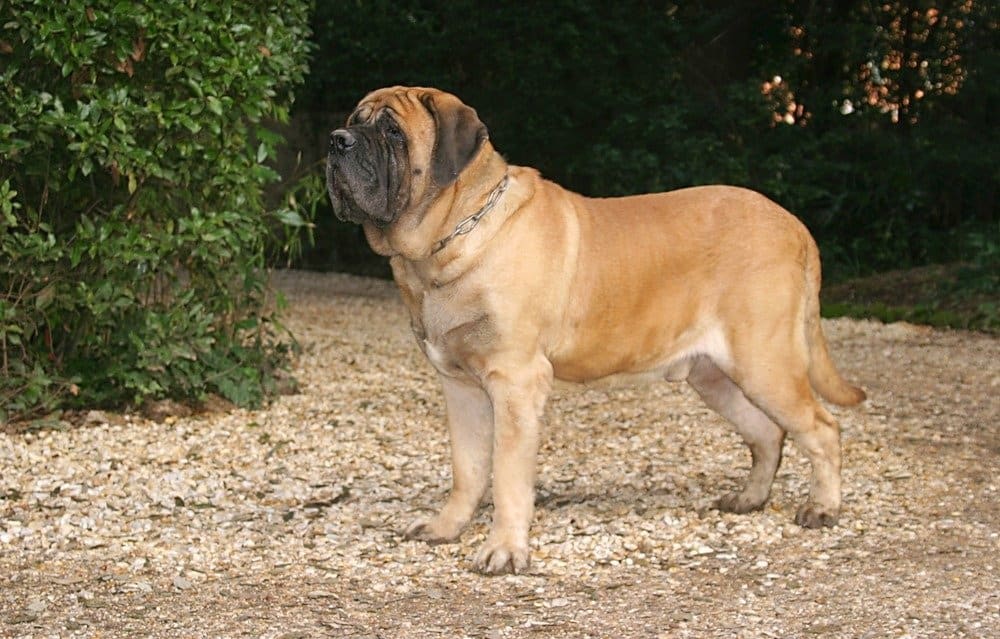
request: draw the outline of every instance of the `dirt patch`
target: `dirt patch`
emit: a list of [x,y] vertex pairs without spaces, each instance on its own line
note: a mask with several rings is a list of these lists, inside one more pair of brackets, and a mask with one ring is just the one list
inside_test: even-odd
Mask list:
[[740,440],[682,384],[560,394],[549,403],[540,467],[530,574],[490,578],[470,572],[469,558],[487,533],[488,513],[483,510],[457,544],[432,547],[403,540],[399,533],[414,517],[441,502],[450,481],[441,396],[433,372],[413,343],[403,309],[390,283],[338,275],[279,273],[274,278],[291,302],[287,321],[306,349],[297,365],[301,394],[283,397],[265,410],[148,418],[97,414],[84,426],[0,436],[0,637],[488,637],[992,637],[1000,634],[1000,339],[980,334],[850,320],[824,321],[835,359],[847,376],[865,386],[871,399],[857,410],[835,410],[843,429],[845,507],[838,528],[804,531],[790,521],[807,488],[807,463],[790,443],[769,506],[762,512],[740,516],[713,511],[712,499],[741,484],[750,460]]

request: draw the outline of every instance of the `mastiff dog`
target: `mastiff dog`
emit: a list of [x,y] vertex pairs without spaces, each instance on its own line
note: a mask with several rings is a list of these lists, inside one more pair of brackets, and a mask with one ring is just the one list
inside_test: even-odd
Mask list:
[[542,177],[536,169],[509,165],[495,149],[476,111],[450,94],[430,88],[392,87],[374,91],[362,99],[343,127],[331,132],[326,172],[328,192],[337,218],[361,225],[372,250],[388,258],[419,346],[438,373],[446,402],[453,480],[450,495],[435,515],[412,522],[405,535],[436,544],[455,540],[472,517],[492,482],[492,530],[472,561],[485,574],[527,569],[541,416],[554,383],[589,384],[601,381],[667,380],[688,382],[708,405],[733,424],[750,449],[753,462],[744,489],[719,498],[718,509],[742,513],[761,508],[768,499],[787,433],[811,462],[810,493],[795,515],[795,522],[809,528],[835,525],[841,502],[839,425],[817,397],[845,407],[863,401],[865,393],[843,379],[832,363],[819,316],[820,260],[815,242],[801,221],[765,196],[743,188],[717,185],[617,198],[592,198],[573,193]]

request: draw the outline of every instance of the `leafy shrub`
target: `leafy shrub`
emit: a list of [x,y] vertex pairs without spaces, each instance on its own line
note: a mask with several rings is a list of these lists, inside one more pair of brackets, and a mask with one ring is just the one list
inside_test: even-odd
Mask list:
[[108,404],[165,396],[195,398],[214,391],[241,405],[259,402],[267,392],[284,347],[273,312],[265,304],[264,246],[269,226],[302,222],[292,209],[264,210],[262,188],[277,176],[266,164],[280,139],[264,128],[267,119],[286,120],[293,89],[306,73],[309,3],[303,0],[273,4],[237,1],[205,3],[168,0],[152,3],[30,0],[0,3],[0,245],[0,420],[73,403]]

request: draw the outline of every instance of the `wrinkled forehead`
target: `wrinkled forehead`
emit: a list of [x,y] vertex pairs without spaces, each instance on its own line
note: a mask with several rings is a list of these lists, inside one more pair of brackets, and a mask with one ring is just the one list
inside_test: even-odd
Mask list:
[[418,87],[389,87],[374,91],[365,96],[354,110],[351,117],[351,122],[366,122],[379,115],[383,110],[388,110],[411,121],[415,118],[430,117],[426,102],[432,100],[439,91]]
[[425,167],[431,164],[431,157],[435,144],[435,119],[431,110],[433,101],[440,99],[447,99],[448,95],[438,90],[415,87],[391,87],[374,91],[362,99],[348,121],[348,126],[373,122],[388,112],[404,130],[408,141],[407,154],[413,167]]

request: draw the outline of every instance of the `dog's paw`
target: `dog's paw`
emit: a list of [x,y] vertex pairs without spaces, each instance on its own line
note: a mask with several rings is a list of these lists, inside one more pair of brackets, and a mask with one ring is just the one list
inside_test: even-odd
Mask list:
[[462,527],[443,520],[439,517],[421,518],[416,520],[405,530],[404,535],[407,539],[424,541],[430,544],[441,544],[453,542],[458,538]]
[[767,495],[762,499],[756,496],[737,491],[726,494],[721,497],[713,504],[718,511],[740,514],[748,513],[762,508],[767,500]]
[[822,505],[808,500],[798,511],[795,517],[795,522],[799,525],[808,528],[813,528],[832,527],[836,525],[839,513],[837,509]]
[[507,573],[517,574],[525,572],[530,564],[530,555],[527,543],[517,543],[503,536],[491,534],[478,551],[473,561],[477,570],[486,574],[496,575]]

